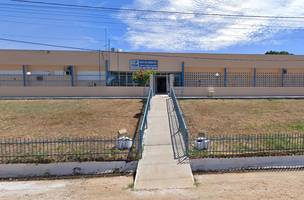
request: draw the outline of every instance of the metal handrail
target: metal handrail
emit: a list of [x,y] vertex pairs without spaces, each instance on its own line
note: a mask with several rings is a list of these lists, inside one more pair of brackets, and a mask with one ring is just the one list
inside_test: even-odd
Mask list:
[[153,95],[153,91],[151,87],[150,86],[149,92],[145,106],[144,111],[143,117],[141,123],[139,131],[139,144],[138,149],[141,155],[143,148],[143,140],[144,132],[147,127],[147,121],[148,113],[151,107],[151,100]]
[[179,105],[174,89],[174,87],[171,87],[170,92],[170,96],[172,100],[174,107],[175,112],[178,120],[178,128],[182,135],[184,142],[186,153],[187,156],[189,152],[189,131],[187,127],[186,123],[184,119],[183,114]]

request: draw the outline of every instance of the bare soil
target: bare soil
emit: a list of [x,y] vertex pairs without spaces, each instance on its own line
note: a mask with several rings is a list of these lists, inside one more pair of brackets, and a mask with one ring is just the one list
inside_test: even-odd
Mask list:
[[0,200],[38,200],[42,199],[47,200],[56,199],[91,200],[95,199],[106,200],[156,200],[183,200],[187,199],[196,200],[202,199],[215,200],[219,199],[232,200],[254,200],[258,199],[263,200],[282,200],[289,199],[300,200],[304,199],[304,195],[303,191],[304,185],[304,171],[283,171],[279,172],[266,172],[219,174],[196,175],[197,187],[192,189],[182,190],[142,191],[132,191],[130,187],[132,183],[132,177],[119,177],[97,178],[83,179],[61,180],[39,181],[5,182],[0,182]]
[[197,136],[199,132],[205,132],[210,135],[220,135],[227,134],[231,135],[250,134],[294,133],[304,133],[304,100],[181,100],[180,103],[184,116],[185,115],[188,127],[190,130],[191,135]]
[[141,112],[143,104],[142,100],[128,100],[113,99],[109,100],[0,100],[0,137],[2,138],[6,137],[15,138],[20,137],[25,138],[52,137],[77,137],[100,136],[116,136],[118,129],[127,129],[131,136],[135,131]]

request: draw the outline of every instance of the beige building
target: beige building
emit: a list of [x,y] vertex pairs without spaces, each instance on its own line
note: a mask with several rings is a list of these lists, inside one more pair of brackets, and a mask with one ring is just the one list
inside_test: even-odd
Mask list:
[[66,86],[81,87],[112,86],[136,86],[132,79],[132,72],[139,70],[154,70],[158,73],[155,79],[155,84],[157,92],[165,92],[167,89],[169,74],[175,74],[175,86],[196,87],[248,87],[252,88],[267,87],[304,87],[304,56],[276,55],[247,55],[225,54],[163,53],[112,52],[92,52],[70,51],[44,51],[22,50],[0,50],[0,87],[9,86],[21,87],[40,86],[61,87]]

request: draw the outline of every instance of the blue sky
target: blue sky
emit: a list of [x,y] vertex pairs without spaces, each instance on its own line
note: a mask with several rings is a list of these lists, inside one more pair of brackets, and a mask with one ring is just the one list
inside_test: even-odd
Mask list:
[[[103,50],[106,43],[105,39],[110,39],[112,47],[118,48],[124,51],[151,51],[184,52],[231,53],[264,53],[269,50],[285,50],[297,54],[304,54],[304,19],[277,20],[269,19],[228,18],[192,15],[124,12],[112,12],[96,9],[78,9],[58,7],[48,7],[35,4],[27,4],[15,2],[8,0],[0,0],[0,38],[5,38],[28,41]],[[304,7],[303,0],[209,0],[110,0],[106,1],[100,0],[40,0],[45,2],[49,2],[110,7],[176,11],[195,13],[211,13],[257,15],[290,16],[304,16]],[[0,41],[0,49],[59,49],[56,48],[22,44]]]

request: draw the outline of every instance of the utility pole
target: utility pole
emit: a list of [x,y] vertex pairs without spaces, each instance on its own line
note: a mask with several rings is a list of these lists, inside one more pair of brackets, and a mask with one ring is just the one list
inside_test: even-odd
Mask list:
[[99,80],[101,85],[101,51],[99,50],[98,52],[99,56],[98,54],[99,60],[98,66],[99,70]]
[[106,27],[104,31],[105,31],[104,45],[105,52],[107,49],[107,45],[108,35]]
[[118,75],[118,79],[119,87],[121,83],[119,82],[121,82],[120,75],[120,68],[119,64],[120,66],[119,59],[120,61],[119,56],[119,52],[117,48],[116,52],[117,56],[117,61]]
[[111,41],[112,40],[108,39],[108,51],[111,51]]

